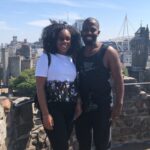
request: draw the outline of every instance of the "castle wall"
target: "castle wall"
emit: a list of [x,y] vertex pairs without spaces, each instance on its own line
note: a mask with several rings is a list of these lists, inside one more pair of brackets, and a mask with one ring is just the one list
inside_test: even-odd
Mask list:
[[[120,117],[113,125],[112,137],[113,141],[114,144],[118,143],[121,144],[125,143],[138,142],[145,141],[150,139],[150,132],[149,134],[150,128],[150,95],[143,91],[141,91],[138,85],[127,85],[129,86],[125,86],[125,96],[124,101],[123,110]],[[125,83],[131,83],[136,82],[136,80],[131,78],[127,78],[129,79],[125,80]]]
[[[123,110],[119,119],[113,122],[112,129],[112,146],[115,147],[115,145],[127,143],[138,142],[142,142],[146,141],[150,139],[150,95],[141,90],[140,86],[134,85],[125,85],[125,94]],[[37,110],[33,106],[29,98],[20,98],[12,100],[12,106],[9,113],[7,115],[7,143],[6,143],[8,150],[18,150],[26,148],[28,150],[33,149],[31,150],[36,150],[36,148],[42,149],[46,149],[51,146],[45,134],[43,127],[39,118],[39,114]],[[70,149],[78,150],[78,144],[74,132],[73,133],[70,142]],[[136,83],[135,79],[130,77],[125,79],[125,83]],[[0,133],[4,130],[0,127]],[[4,143],[1,139],[0,142]]]
[[148,57],[148,47],[146,41],[147,40],[140,38],[142,39],[137,39],[137,40],[135,39],[131,41],[132,58],[132,67],[135,67],[145,69]]

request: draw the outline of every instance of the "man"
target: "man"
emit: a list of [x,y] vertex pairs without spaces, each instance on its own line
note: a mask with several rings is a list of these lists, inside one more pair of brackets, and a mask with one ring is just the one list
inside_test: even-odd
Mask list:
[[[82,101],[83,111],[81,115],[76,121],[76,132],[77,138],[79,142],[79,150],[91,150],[92,137],[97,150],[108,150],[110,147],[110,137],[111,120],[115,120],[119,115],[121,111],[123,103],[124,88],[123,85],[123,79],[121,71],[121,67],[119,58],[118,54],[116,50],[110,46],[107,46],[97,41],[97,38],[100,33],[98,21],[94,18],[88,18],[84,21],[81,33],[82,38],[85,45],[79,53],[77,60],[77,66],[79,73],[79,88]],[[112,106],[111,88],[110,81],[110,77],[112,78],[115,95],[116,100],[115,101],[113,107]]]

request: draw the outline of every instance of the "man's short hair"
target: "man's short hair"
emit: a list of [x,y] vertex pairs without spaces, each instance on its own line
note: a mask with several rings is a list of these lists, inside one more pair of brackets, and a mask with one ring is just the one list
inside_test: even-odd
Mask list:
[[85,19],[83,25],[87,23],[92,21],[96,22],[98,29],[100,25],[99,24],[99,23],[97,19],[92,17],[87,17],[89,18]]

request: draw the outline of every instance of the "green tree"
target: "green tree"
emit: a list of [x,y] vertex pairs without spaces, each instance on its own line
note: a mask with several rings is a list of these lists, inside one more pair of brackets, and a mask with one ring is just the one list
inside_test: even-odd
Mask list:
[[127,67],[124,66],[122,69],[122,73],[126,76],[130,76],[129,75]]
[[27,96],[31,97],[34,96],[35,92],[35,82],[34,69],[26,69],[28,70],[24,70],[17,78],[13,78],[13,76],[9,81],[9,86],[11,90],[12,88],[14,92],[15,91],[17,96]]

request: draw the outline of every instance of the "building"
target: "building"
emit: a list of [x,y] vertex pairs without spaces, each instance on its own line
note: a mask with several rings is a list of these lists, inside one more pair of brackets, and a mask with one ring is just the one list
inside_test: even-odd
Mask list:
[[130,45],[132,53],[132,65],[130,69],[129,67],[129,74],[133,77],[134,77],[139,81],[143,81],[144,79],[144,78],[143,74],[146,69],[148,58],[148,56],[149,52],[148,54],[150,40],[149,39],[149,30],[148,26],[146,27],[142,27],[142,26],[136,31],[135,36],[130,42]]
[[73,25],[79,32],[82,30],[82,26],[84,21],[83,19],[78,19],[78,21],[77,19]]
[[24,57],[18,56],[12,56],[14,57],[9,57],[9,65],[8,69],[9,67],[8,71],[9,69],[8,74],[9,77],[7,78],[14,77],[18,77],[20,75],[21,71],[21,62],[23,58]]
[[131,45],[132,57],[132,68],[135,69],[140,70],[144,70],[146,68],[146,64],[148,59],[148,55],[149,41],[149,30],[148,25],[146,28],[141,26],[137,31],[135,34],[135,37],[131,40],[130,45]]
[[9,53],[7,48],[2,48],[1,51],[2,55],[2,59],[3,71],[3,80],[4,84],[7,84],[8,80],[8,64],[9,62],[8,61]]
[[26,59],[30,59],[31,57],[31,46],[28,44],[26,39],[25,39],[20,48],[16,50],[16,55],[18,55],[22,56]]
[[[23,70],[32,68],[33,67],[32,52],[32,47],[31,49],[32,44],[28,43],[26,39],[22,42],[17,41],[17,36],[13,36],[13,40],[9,44],[5,46],[1,45],[0,52],[0,67],[3,73],[0,74],[0,77],[3,76],[3,82],[6,86],[8,83],[8,79],[11,77],[18,77]],[[36,60],[35,56],[34,58],[34,62]],[[36,45],[35,46],[36,48]]]

